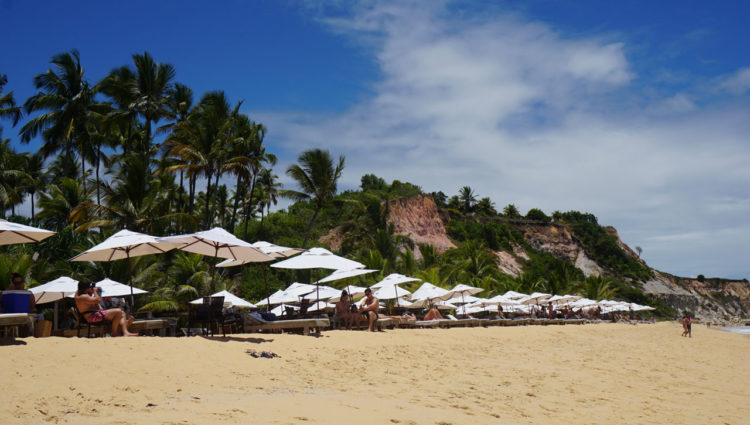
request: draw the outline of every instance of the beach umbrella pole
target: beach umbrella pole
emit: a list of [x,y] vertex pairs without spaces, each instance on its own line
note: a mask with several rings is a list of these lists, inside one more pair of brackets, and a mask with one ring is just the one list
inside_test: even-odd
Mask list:
[[267,280],[266,274],[265,263],[261,264],[266,293],[267,297],[267,314],[270,310],[270,298]]
[[132,281],[132,271],[129,254],[129,250],[126,251],[127,258],[126,258],[129,276],[129,280],[131,295],[131,315],[135,316],[134,315],[135,311],[134,297]]

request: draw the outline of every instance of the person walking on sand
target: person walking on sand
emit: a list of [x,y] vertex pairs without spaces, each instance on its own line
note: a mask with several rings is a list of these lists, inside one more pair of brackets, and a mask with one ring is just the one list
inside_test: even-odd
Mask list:
[[378,318],[379,302],[378,298],[374,297],[370,288],[365,289],[365,299],[363,304],[360,310],[360,313],[363,314],[368,321],[369,324],[368,329],[370,332],[374,332],[374,324]]
[[90,323],[98,323],[104,320],[108,320],[112,322],[112,336],[117,336],[121,328],[123,336],[138,336],[138,334],[129,332],[128,326],[133,324],[134,318],[132,317],[128,320],[124,311],[118,308],[105,310],[101,308],[101,288],[95,287],[93,283],[87,280],[83,280],[78,283],[78,290],[75,294],[75,300],[76,306],[86,321]]
[[691,327],[693,319],[689,314],[686,319],[687,321],[686,328],[687,332],[687,336],[690,338],[692,338],[692,334]]
[[686,337],[688,333],[688,326],[687,322],[688,318],[687,315],[684,315],[682,319],[682,324],[683,330],[682,337]]

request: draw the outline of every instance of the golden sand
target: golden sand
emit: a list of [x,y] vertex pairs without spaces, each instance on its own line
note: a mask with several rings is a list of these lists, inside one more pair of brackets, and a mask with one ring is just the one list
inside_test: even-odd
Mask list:
[[[19,345],[0,346],[5,364],[0,373],[0,423],[143,424],[208,424],[212,423],[297,424],[679,424],[750,424],[750,337],[694,325],[693,339],[680,337],[681,327],[673,322],[651,325],[602,324],[575,326],[402,330],[374,333],[329,330],[319,338],[285,334],[250,334],[221,338],[129,338],[65,339],[61,338],[19,339]],[[245,349],[276,352],[281,358],[252,358]]]

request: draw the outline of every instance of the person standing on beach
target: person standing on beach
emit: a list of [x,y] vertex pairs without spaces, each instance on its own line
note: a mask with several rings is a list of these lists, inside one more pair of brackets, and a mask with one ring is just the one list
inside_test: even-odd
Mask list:
[[365,289],[365,295],[366,297],[360,311],[368,320],[369,324],[368,329],[370,332],[374,332],[374,324],[378,318],[379,302],[378,298],[374,297],[370,288]]
[[688,318],[687,315],[684,315],[682,319],[683,332],[681,336],[684,337],[686,337],[688,333],[688,326],[687,322]]
[[692,338],[692,334],[691,327],[693,319],[689,314],[687,318],[686,317],[687,322],[686,326],[687,330],[687,336],[690,338]]

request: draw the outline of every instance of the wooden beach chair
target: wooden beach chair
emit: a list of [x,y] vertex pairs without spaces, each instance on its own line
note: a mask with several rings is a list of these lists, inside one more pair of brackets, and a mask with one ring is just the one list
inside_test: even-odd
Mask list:
[[310,335],[310,330],[314,329],[316,335],[319,335],[322,329],[330,327],[330,322],[328,318],[299,319],[285,320],[267,321],[259,317],[252,315],[245,315],[245,321],[244,328],[246,332],[272,330],[281,330],[302,329],[304,335]]

